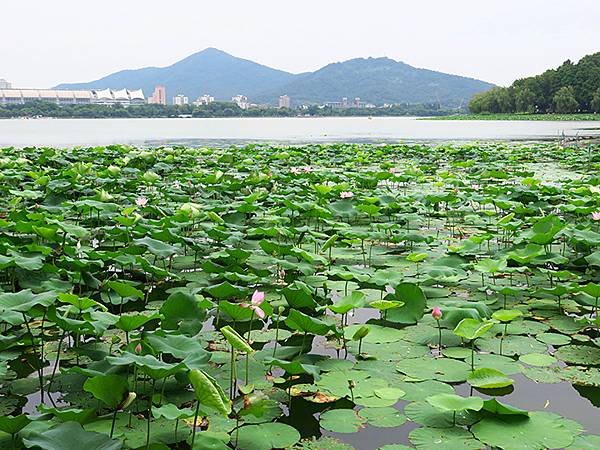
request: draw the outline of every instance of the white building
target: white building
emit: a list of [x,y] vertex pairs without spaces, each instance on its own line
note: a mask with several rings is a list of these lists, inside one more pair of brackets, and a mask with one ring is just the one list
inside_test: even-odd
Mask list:
[[283,95],[279,97],[278,103],[278,107],[281,108],[290,108],[291,102],[290,97],[287,95]]
[[119,104],[126,106],[144,104],[145,100],[142,90],[136,90],[132,91],[124,89],[113,91],[109,89],[99,90],[63,90],[31,89],[0,89],[0,104],[4,105],[9,104],[23,104],[34,101],[43,101],[55,103],[59,105],[90,104],[112,105]]
[[247,109],[250,107],[250,103],[248,102],[248,98],[243,95],[239,94],[231,98],[232,102],[242,109]]
[[178,94],[172,98],[172,101],[173,105],[179,106],[186,105],[190,102],[189,101],[188,97],[182,94]]
[[12,84],[6,80],[4,79],[0,79],[0,89],[10,89],[12,88]]
[[197,98],[198,99],[192,103],[196,106],[207,105],[214,102],[214,97],[208,94],[205,94]]

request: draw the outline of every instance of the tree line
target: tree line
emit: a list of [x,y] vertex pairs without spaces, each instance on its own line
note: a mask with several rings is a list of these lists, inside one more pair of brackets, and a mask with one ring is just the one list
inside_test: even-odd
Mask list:
[[576,64],[568,60],[556,69],[547,70],[542,74],[517,80],[510,87],[495,87],[488,91],[474,95],[469,103],[469,110],[474,113],[558,113],[562,114],[581,113],[600,113],[600,52],[584,57]]
[[125,107],[121,105],[99,105],[95,104],[61,105],[46,101],[34,101],[23,104],[0,105],[0,118],[33,117],[74,118],[171,118],[184,117],[207,118],[238,117],[270,117],[325,116],[438,116],[451,114],[463,111],[452,108],[441,107],[436,104],[404,104],[383,108],[347,108],[343,109],[327,107],[320,107],[315,105],[304,108],[294,108],[256,107],[242,110],[237,104],[228,102],[214,102],[207,105],[165,105],[147,104]]

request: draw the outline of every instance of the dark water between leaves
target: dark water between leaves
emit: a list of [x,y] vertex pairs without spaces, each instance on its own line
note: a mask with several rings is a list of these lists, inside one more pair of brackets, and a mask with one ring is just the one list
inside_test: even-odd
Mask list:
[[[600,434],[600,388],[578,386],[562,381],[558,383],[537,383],[521,374],[515,374],[510,376],[514,381],[514,388],[513,392],[498,398],[504,403],[530,411],[547,411],[556,413],[580,423],[585,429],[585,433]],[[408,439],[409,432],[421,425],[408,421],[403,425],[396,428],[381,428],[368,425],[356,433],[348,434],[330,432],[321,428],[319,432],[325,436],[332,436],[361,450],[374,450],[386,444],[399,444],[412,445]],[[371,309],[360,309],[349,321],[349,323],[365,323],[370,319],[377,319],[377,314]],[[478,395],[485,399],[493,398],[475,391],[468,383],[454,385],[456,393],[462,396]],[[317,342],[312,351],[313,353],[324,354],[335,356],[335,352],[323,347],[322,342]],[[395,406],[399,411],[403,410],[408,401],[400,400]]]
[[[514,391],[499,398],[502,402],[530,411],[544,411],[553,412],[578,422],[584,427],[586,433],[600,434],[600,418],[598,410],[600,406],[600,388],[575,386],[563,381],[558,383],[537,383],[521,374],[514,374],[510,376],[514,381]],[[386,444],[400,444],[411,445],[407,435],[420,425],[409,420],[398,428],[380,428],[367,425],[355,433],[350,434],[330,432],[319,427],[318,413],[322,411],[322,405],[317,405],[295,396],[292,405],[292,413],[283,421],[296,427],[305,438],[325,436],[334,437],[361,450],[374,450]],[[330,356],[335,358],[344,357],[330,346],[326,346],[326,339],[317,335],[313,341],[312,354]],[[369,308],[360,308],[349,318],[348,324],[361,324],[373,319],[378,319],[378,313]],[[26,396],[27,402],[22,409],[24,413],[38,415],[37,406],[42,402],[39,391]],[[485,399],[492,398],[476,391],[467,383],[454,385],[456,393],[463,396],[478,395]],[[69,407],[68,403],[60,401],[61,392],[45,393],[45,404],[53,403],[56,407]],[[409,401],[401,400],[394,405],[401,412]],[[211,319],[204,324],[203,331],[214,331]],[[353,407],[347,399],[338,401],[349,404],[340,406]],[[52,367],[48,367],[43,371],[47,375],[52,371]],[[348,352],[347,359],[354,361],[354,356]]]

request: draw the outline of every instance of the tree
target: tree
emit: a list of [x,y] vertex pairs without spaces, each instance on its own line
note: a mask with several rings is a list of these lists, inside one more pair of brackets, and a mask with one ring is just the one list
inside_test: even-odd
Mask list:
[[575,92],[572,86],[564,86],[557,90],[553,97],[554,111],[558,113],[573,113],[577,111],[579,107],[579,105],[575,97]]
[[527,88],[515,89],[515,112],[522,112],[531,113],[535,112],[535,95],[530,89]]
[[594,93],[592,98],[591,105],[591,110],[596,113],[600,113],[600,86]]

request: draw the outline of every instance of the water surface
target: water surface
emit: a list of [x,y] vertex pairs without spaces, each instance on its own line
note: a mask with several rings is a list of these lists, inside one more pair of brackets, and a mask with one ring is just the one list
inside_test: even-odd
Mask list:
[[444,141],[457,140],[465,141],[482,140],[539,140],[558,139],[562,137],[591,136],[600,137],[600,122],[514,121],[478,121],[422,120],[412,117],[330,117],[326,118],[219,118],[197,119],[0,119],[0,146],[84,146],[120,143],[151,146],[180,144],[187,145],[218,145],[243,144],[251,142],[292,143],[319,142],[396,142],[404,140]]

